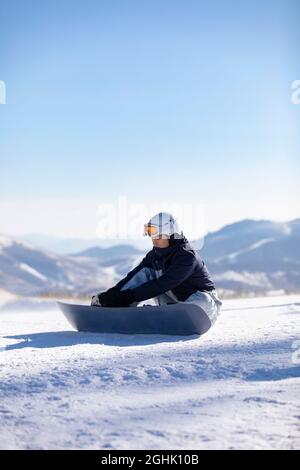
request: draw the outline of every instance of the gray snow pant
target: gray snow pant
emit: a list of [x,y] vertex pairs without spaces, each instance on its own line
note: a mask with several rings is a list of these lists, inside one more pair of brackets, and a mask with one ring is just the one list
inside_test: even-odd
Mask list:
[[[193,303],[199,305],[207,315],[212,325],[214,324],[220,312],[222,301],[218,297],[216,290],[211,291],[197,291],[186,299],[183,303]],[[150,268],[143,268],[130,279],[120,290],[131,289],[151,280],[156,279],[162,275],[162,271],[156,271]],[[165,293],[153,298],[157,305],[162,305],[180,302],[172,291],[168,291]],[[134,302],[129,306],[137,306],[140,302]]]

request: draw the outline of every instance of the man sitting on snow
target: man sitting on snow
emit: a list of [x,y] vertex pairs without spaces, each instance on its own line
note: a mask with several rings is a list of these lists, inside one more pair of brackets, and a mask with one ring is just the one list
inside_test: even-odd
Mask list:
[[144,227],[144,234],[152,238],[153,247],[146,255],[138,265],[113,287],[93,297],[90,305],[106,307],[119,307],[136,306],[139,302],[152,298],[160,305],[181,302],[198,304],[205,311],[212,324],[215,322],[219,313],[222,303],[217,294],[214,283],[208,271],[204,262],[191,246],[188,241],[180,230],[176,221],[170,213],[157,213]]

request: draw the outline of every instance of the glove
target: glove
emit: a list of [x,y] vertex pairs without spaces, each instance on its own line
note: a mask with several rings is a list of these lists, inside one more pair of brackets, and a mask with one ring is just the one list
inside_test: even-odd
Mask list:
[[115,287],[109,288],[106,292],[102,293],[101,292],[96,295],[92,296],[91,302],[91,306],[96,306],[100,307],[103,306],[101,302],[100,301],[100,296],[104,295],[102,294],[107,294],[113,292],[113,291],[115,292],[119,290]]
[[95,296],[92,296],[91,302],[91,306],[94,306],[101,307],[101,303],[99,301],[98,295],[93,295]]
[[105,307],[126,307],[136,300],[133,294],[132,290],[128,289],[127,290],[123,290],[121,291],[117,290],[109,291],[103,293],[99,295],[99,300],[102,306]]

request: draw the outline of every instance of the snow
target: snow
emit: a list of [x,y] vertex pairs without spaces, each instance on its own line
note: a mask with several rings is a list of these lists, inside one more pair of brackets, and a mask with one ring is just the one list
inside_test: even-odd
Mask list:
[[41,280],[46,282],[47,281],[47,277],[42,274],[30,266],[24,263],[20,263],[19,266],[23,271],[25,271]]
[[3,290],[0,286],[0,310],[3,304],[4,306],[7,302],[11,302],[18,298],[14,295],[4,289]]
[[262,246],[266,244],[274,241],[274,238],[265,238],[254,243],[248,247],[223,256],[218,258],[216,258],[215,262],[219,262],[227,259],[231,261],[234,261],[240,254],[244,254],[253,251]]
[[237,271],[229,270],[223,272],[219,274],[215,274],[214,277],[217,282],[226,281],[224,280],[231,281],[239,282],[245,284],[246,284],[252,287],[259,287],[269,289],[272,287],[265,272],[253,272],[243,271],[239,272]]
[[8,236],[1,233],[0,234],[0,253],[5,250],[5,249],[13,246],[14,245],[20,245],[28,249],[34,250],[35,248],[31,243],[15,239],[14,237]]
[[2,250],[3,251],[4,248],[6,248],[10,247],[13,243],[12,239],[5,235],[1,234],[0,235],[0,254]]
[[227,256],[228,259],[233,260],[239,256],[240,254],[244,254],[254,250],[266,244],[274,241],[274,238],[266,238],[261,240],[260,240],[249,246],[248,248],[236,251],[237,252],[232,253]]
[[44,311],[0,312],[0,449],[164,449],[295,449],[300,445],[300,409],[299,402],[300,350],[299,331],[300,295],[258,298],[225,300],[222,313],[214,327],[203,337],[188,337],[78,333],[73,330],[58,310]]

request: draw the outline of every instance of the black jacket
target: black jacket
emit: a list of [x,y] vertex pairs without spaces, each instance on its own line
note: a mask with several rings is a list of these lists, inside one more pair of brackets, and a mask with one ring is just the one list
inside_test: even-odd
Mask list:
[[132,289],[132,292],[137,302],[158,296],[170,290],[173,292],[179,301],[184,301],[192,294],[198,290],[203,291],[210,291],[215,289],[214,283],[208,271],[204,262],[197,253],[191,247],[187,239],[184,237],[172,240],[171,246],[164,248],[159,248],[153,247],[142,260],[139,265],[129,272],[122,280],[117,283],[116,288],[120,289],[139,271],[145,267],[154,269],[155,271],[162,270],[162,274],[159,278],[148,281]]

